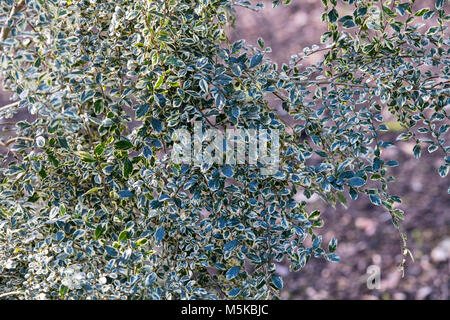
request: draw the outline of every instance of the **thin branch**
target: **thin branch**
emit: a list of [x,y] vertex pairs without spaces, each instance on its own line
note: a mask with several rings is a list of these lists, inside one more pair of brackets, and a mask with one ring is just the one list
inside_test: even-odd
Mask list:
[[0,126],[15,126],[17,123],[18,122],[0,122]]
[[0,299],[8,296],[15,295],[25,295],[25,292],[21,291],[11,291],[13,292],[3,293],[5,294],[0,294]]
[[[19,105],[20,101],[16,101],[16,102],[3,106],[0,107],[0,112],[4,111],[2,110],[8,110],[6,109],[17,107]],[[1,46],[0,49],[1,51]]]
[[0,140],[0,147],[7,147],[11,144],[17,141],[18,140],[22,140],[32,142],[34,142],[34,139],[26,137],[15,137],[10,139],[4,143],[3,144]]
[[297,81],[293,82],[302,85],[329,85],[327,84],[334,85],[341,85],[353,87],[369,88],[373,88],[375,87],[364,84],[345,83],[343,82],[335,82],[327,80],[323,80],[325,81]]
[[[19,2],[14,5],[10,13],[9,18],[10,19],[16,14],[21,11],[24,7],[26,3],[26,1],[24,0],[20,0]],[[6,26],[4,27],[3,27],[0,33],[0,39],[1,41],[5,41],[9,34],[11,30],[11,27]],[[3,48],[0,44],[0,52]]]

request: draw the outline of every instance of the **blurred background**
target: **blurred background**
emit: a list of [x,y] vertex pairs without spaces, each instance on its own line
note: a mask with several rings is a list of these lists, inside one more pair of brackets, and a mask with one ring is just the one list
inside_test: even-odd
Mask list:
[[[412,153],[413,144],[403,142],[395,148],[390,148],[388,157],[398,159],[401,165],[390,170],[397,178],[397,182],[390,184],[391,192],[401,197],[403,201],[401,208],[406,212],[406,220],[402,225],[408,236],[408,246],[414,254],[415,261],[408,260],[404,279],[397,268],[401,260],[400,236],[390,221],[390,215],[374,205],[365,197],[361,197],[356,201],[350,201],[348,209],[341,207],[335,209],[325,206],[321,201],[312,201],[309,207],[321,209],[325,224],[323,231],[325,244],[334,236],[339,240],[338,253],[343,261],[339,263],[331,263],[317,259],[312,259],[303,270],[297,273],[289,273],[287,265],[278,265],[278,272],[285,277],[285,288],[282,294],[282,299],[449,299],[450,249],[450,198],[448,194],[449,180],[440,178],[437,172],[438,167],[443,163],[442,154],[438,151],[432,154],[424,153],[420,160],[416,160]],[[257,12],[238,8],[237,13],[236,29],[230,29],[229,33],[232,40],[246,39],[248,43],[256,45],[257,37],[262,37],[273,50],[271,57],[278,63],[288,62],[291,55],[301,51],[306,46],[318,44],[321,35],[325,30],[325,26],[321,21],[322,5],[320,0],[293,0],[289,6],[283,6],[271,9],[271,1],[264,1],[267,9]],[[366,283],[368,277],[367,268],[372,265],[379,266],[381,274],[381,288],[369,290]],[[3,91],[0,86],[0,106],[10,103],[8,93]],[[433,0],[416,1],[420,7],[434,7]],[[391,132],[382,137],[386,141],[394,141],[399,132]],[[20,112],[15,119],[27,118],[26,112]],[[311,59],[310,63],[318,62]]]

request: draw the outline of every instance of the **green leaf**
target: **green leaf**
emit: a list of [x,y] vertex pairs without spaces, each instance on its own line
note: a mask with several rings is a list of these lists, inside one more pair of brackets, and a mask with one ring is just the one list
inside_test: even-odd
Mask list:
[[160,133],[162,130],[162,124],[160,120],[153,117],[151,117],[150,121],[153,129],[158,133]]
[[36,138],[36,144],[38,148],[42,148],[44,147],[46,142],[44,137],[40,136],[39,136],[37,137]]
[[95,91],[91,90],[87,91],[83,91],[83,93],[81,95],[81,103],[84,103],[91,99],[95,94]]
[[136,247],[138,247],[146,244],[148,241],[146,238],[142,238],[136,241]]
[[215,103],[218,109],[223,109],[224,105],[225,107],[226,100],[224,95],[220,92],[216,95],[215,99]]
[[144,146],[142,152],[142,153],[147,160],[151,159],[152,155],[152,150],[148,146]]
[[421,17],[422,16],[426,13],[430,11],[430,9],[428,8],[424,8],[420,10],[415,13],[415,16]]
[[133,166],[131,162],[127,156],[124,160],[123,165],[123,169],[122,173],[124,178],[127,179],[129,178],[133,170]]
[[262,38],[258,38],[258,42],[257,40],[259,46],[260,46],[261,49],[263,49],[265,45],[264,40]]
[[328,14],[329,22],[331,23],[335,23],[337,20],[339,16],[337,11],[334,7]]
[[226,276],[227,280],[231,280],[237,276],[239,274],[240,268],[239,266],[233,266],[226,272]]
[[221,171],[224,176],[228,178],[232,178],[234,174],[234,172],[231,166],[230,165],[226,165],[222,167]]
[[450,165],[446,164],[441,166],[440,166],[439,170],[438,168],[439,175],[443,178],[447,176],[449,172],[450,166]]
[[310,215],[309,213],[308,219],[311,220],[316,220],[320,217],[321,213],[319,210],[317,210],[313,211]]
[[134,195],[131,191],[127,190],[122,190],[117,192],[117,193],[119,196],[119,197],[124,199],[133,197]]
[[155,90],[159,88],[160,88],[164,81],[164,75],[160,75],[156,83],[155,82],[154,88]]
[[436,9],[442,9],[444,5],[447,0],[436,0],[436,1],[435,5]]
[[95,154],[99,156],[102,155],[105,149],[105,144],[103,143],[101,143],[97,145],[94,150]]
[[241,68],[239,64],[233,64],[232,69],[232,71],[234,75],[240,77],[242,73],[242,72]]
[[336,250],[338,242],[336,238],[332,238],[330,241],[328,246],[329,250],[330,253],[334,252]]
[[229,290],[227,294],[228,294],[228,296],[232,298],[238,296],[241,291],[242,290],[238,288],[234,288],[230,290]]
[[350,186],[355,188],[364,186],[366,182],[363,178],[359,177],[353,177],[349,179],[349,184]]
[[350,188],[349,190],[349,194],[352,200],[356,200],[358,198],[358,194],[356,190],[354,188]]
[[133,148],[133,144],[129,141],[127,140],[121,140],[116,142],[115,141],[114,148],[118,150],[127,150]]
[[326,255],[326,259],[331,262],[340,262],[341,260],[339,256],[335,253],[331,253]]
[[68,146],[67,140],[63,137],[59,137],[58,140],[59,143],[62,148],[66,149],[70,149],[69,144]]
[[103,235],[106,230],[106,227],[104,225],[100,225],[96,227],[95,234],[95,240],[97,240]]
[[413,149],[413,153],[415,158],[418,159],[421,157],[421,147],[418,143],[417,145],[415,145]]
[[396,140],[399,141],[405,141],[410,139],[413,135],[411,132],[406,132],[408,133],[403,133],[398,136],[397,136]]
[[434,16],[436,12],[434,11],[429,11],[425,13],[422,18],[424,19],[422,20],[426,20],[430,19]]
[[105,250],[108,256],[113,257],[113,258],[118,257],[119,253],[114,247],[110,246],[105,246]]
[[404,211],[400,209],[396,209],[392,211],[392,214],[397,218],[401,220],[404,220],[405,219],[404,215]]
[[390,167],[395,167],[399,165],[398,161],[394,160],[389,160],[391,161],[387,161],[385,164],[385,166]]
[[91,154],[89,152],[83,151],[79,151],[75,153],[79,156],[80,156],[82,162],[92,163],[96,162],[96,158]]
[[160,226],[156,231],[155,234],[155,238],[157,242],[162,241],[165,235],[165,228],[164,226]]
[[240,243],[236,240],[233,240],[228,242],[224,245],[223,250],[226,252],[234,250],[238,245]]
[[410,12],[411,8],[410,10],[410,3],[402,3],[395,7],[395,8],[398,13],[403,16],[406,12]]
[[199,85],[201,89],[204,93],[208,93],[209,89],[208,87],[208,83],[205,81],[207,80],[201,79],[200,78]]
[[103,189],[103,187],[95,187],[90,189],[82,195],[84,195],[84,196],[94,193]]
[[389,7],[383,5],[382,8],[384,13],[388,15],[389,17],[394,18],[397,16]]
[[272,286],[278,290],[282,290],[283,286],[283,281],[279,275],[273,274],[271,278],[271,282]]
[[63,285],[61,285],[59,289],[59,294],[61,299],[63,299],[65,296],[69,291],[68,287],[67,287]]
[[320,39],[320,43],[325,44],[323,43],[327,43],[331,38],[332,40],[332,33],[330,32],[325,32],[321,37]]
[[122,231],[119,236],[119,241],[121,242],[127,239],[128,239],[128,231]]
[[254,56],[253,56],[250,63],[249,67],[250,69],[255,67],[261,63],[263,58],[263,54],[258,54]]
[[374,194],[370,194],[369,197],[370,201],[374,204],[378,206],[380,206],[382,203],[381,198],[378,196]]
[[352,28],[356,26],[352,16],[347,15],[338,20],[342,23],[344,28]]
[[144,117],[147,113],[150,107],[146,102],[145,104],[141,104],[136,110],[136,115],[137,119],[140,119]]
[[347,200],[341,193],[337,193],[337,196],[339,201],[342,205],[346,206],[347,202]]

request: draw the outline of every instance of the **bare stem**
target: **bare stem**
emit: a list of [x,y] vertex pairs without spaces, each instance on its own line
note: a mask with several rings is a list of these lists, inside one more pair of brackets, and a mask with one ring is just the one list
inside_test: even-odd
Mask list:
[[[10,19],[16,14],[21,11],[24,7],[26,3],[25,0],[20,0],[19,2],[14,5],[10,13],[9,18]],[[0,40],[3,41],[7,38],[11,30],[11,27],[6,26],[2,28],[0,34]],[[0,44],[0,50],[4,49],[3,48]]]
[[0,299],[8,296],[17,295],[25,295],[25,292],[21,291],[11,291],[13,292],[3,293],[5,294],[0,294]]
[[[19,101],[16,101],[16,102],[3,106],[0,107],[0,112],[4,110],[8,110],[6,109],[17,107],[19,105]],[[0,49],[1,51],[1,47],[0,45]]]
[[22,140],[27,141],[34,142],[34,139],[26,137],[14,137],[3,143],[0,140],[0,146],[3,147],[7,147],[18,140]]

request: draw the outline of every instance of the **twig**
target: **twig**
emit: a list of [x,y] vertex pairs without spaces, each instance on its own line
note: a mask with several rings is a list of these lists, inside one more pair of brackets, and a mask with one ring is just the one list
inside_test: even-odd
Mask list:
[[[22,10],[26,3],[25,0],[21,0],[16,4],[14,5],[10,13],[9,18],[10,19],[16,14],[20,11]],[[4,27],[3,27],[0,33],[0,40],[2,41],[6,40],[11,30],[11,27],[6,26]],[[0,52],[3,48],[0,44]]]
[[3,293],[5,294],[0,294],[0,299],[8,296],[15,295],[25,295],[25,292],[21,291],[11,291],[13,292]]
[[[20,101],[16,101],[16,102],[0,107],[0,112],[2,112],[4,110],[11,108],[17,107],[19,105]],[[0,49],[1,51],[1,47],[0,45]]]
[[4,143],[3,144],[0,140],[0,146],[3,147],[7,147],[11,144],[17,141],[18,140],[23,140],[27,141],[34,142],[34,139],[26,137],[15,137],[10,139]]

